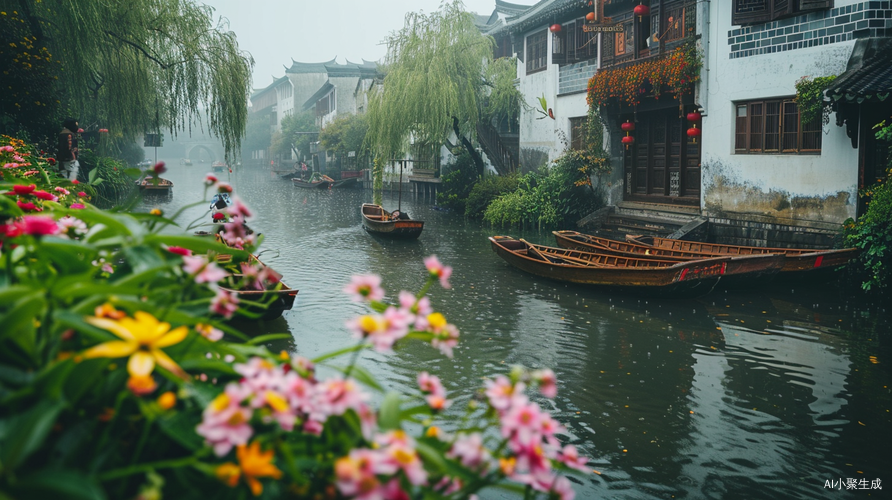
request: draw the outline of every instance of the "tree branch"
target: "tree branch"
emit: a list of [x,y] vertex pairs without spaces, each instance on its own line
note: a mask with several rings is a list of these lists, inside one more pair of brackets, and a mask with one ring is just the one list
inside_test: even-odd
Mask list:
[[157,64],[163,69],[167,70],[170,66],[162,62],[155,57],[148,53],[144,48],[139,45],[135,43],[125,39],[115,33],[108,30],[103,31],[108,35],[119,40],[124,43],[134,48],[138,51],[142,53],[144,56],[153,61]]

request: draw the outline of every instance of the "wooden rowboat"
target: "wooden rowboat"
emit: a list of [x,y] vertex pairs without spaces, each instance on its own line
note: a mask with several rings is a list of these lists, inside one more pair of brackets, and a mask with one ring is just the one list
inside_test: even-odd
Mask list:
[[[702,254],[661,249],[649,246],[603,238],[574,231],[553,231],[559,247],[594,253],[657,260],[668,264],[669,263],[704,259]],[[785,254],[758,254],[756,255],[735,255],[729,260],[719,287],[729,289],[747,288],[766,284],[774,278],[785,265],[786,258]]]
[[358,183],[359,177],[349,177],[347,178],[343,178],[332,183],[332,188],[350,188],[355,187]]
[[331,182],[324,180],[311,181],[307,181],[297,178],[292,178],[291,180],[294,186],[303,188],[314,189],[324,189],[328,188],[331,184]]
[[[265,308],[261,306],[243,304],[239,307],[243,307],[248,311],[260,315],[259,319],[266,320],[276,319],[281,316],[283,312],[292,308],[299,290],[293,289],[282,282],[282,275],[259,260],[256,256],[251,255],[251,260],[264,267],[268,273],[268,277],[264,284],[264,290],[252,289],[239,289],[220,286],[220,288],[235,294],[241,302],[247,301],[266,304]],[[231,274],[236,283],[244,276],[240,274]]]
[[494,251],[508,263],[528,273],[565,282],[596,286],[607,289],[652,296],[675,297],[687,297],[703,295],[711,291],[723,276],[730,257],[711,258],[694,261],[674,262],[596,254],[533,244],[507,236],[495,236],[489,238]]
[[629,235],[626,239],[630,242],[655,248],[666,250],[694,253],[704,256],[754,255],[773,254],[784,254],[786,258],[784,264],[777,278],[784,280],[828,280],[834,278],[836,271],[858,255],[859,250],[855,248],[843,249],[829,249],[825,250],[811,249],[755,247],[696,242],[646,236],[635,236]]
[[423,229],[424,221],[416,220],[409,218],[408,214],[397,211],[392,213],[385,211],[380,205],[367,203],[362,205],[361,209],[362,223],[363,228],[369,233],[387,237],[409,239],[415,239],[419,237]]
[[135,182],[139,190],[148,193],[171,194],[174,185],[170,180],[158,177],[157,182],[151,176],[147,176],[142,179]]

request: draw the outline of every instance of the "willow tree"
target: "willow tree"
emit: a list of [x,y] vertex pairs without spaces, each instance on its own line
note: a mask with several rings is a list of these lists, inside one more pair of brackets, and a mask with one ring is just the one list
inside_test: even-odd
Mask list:
[[40,96],[44,99],[59,100],[85,127],[106,128],[119,137],[131,139],[145,132],[167,129],[174,136],[180,131],[187,131],[197,123],[221,140],[229,157],[236,152],[245,129],[253,59],[239,49],[235,35],[223,19],[214,24],[212,8],[189,0],[42,0],[0,0],[5,9],[14,10],[28,28],[34,45],[47,48],[53,60],[59,61],[62,68],[55,87],[56,96]]
[[[499,97],[499,104],[513,94],[516,105],[518,94],[515,88],[513,93],[513,78],[492,78],[493,68],[513,74],[515,69],[508,64],[491,66],[494,44],[492,37],[483,35],[475,25],[473,15],[465,11],[462,3],[456,0],[450,3],[444,3],[439,10],[427,15],[417,12],[407,14],[404,27],[387,38],[388,51],[385,60],[386,75],[382,88],[371,93],[369,107],[369,129],[367,140],[371,150],[379,157],[390,159],[404,152],[410,139],[426,144],[443,144],[453,132],[473,159],[481,175],[484,168],[482,159],[469,138],[476,134],[476,126],[486,108],[486,98],[491,92]],[[497,106],[498,111],[504,111],[503,107]]]

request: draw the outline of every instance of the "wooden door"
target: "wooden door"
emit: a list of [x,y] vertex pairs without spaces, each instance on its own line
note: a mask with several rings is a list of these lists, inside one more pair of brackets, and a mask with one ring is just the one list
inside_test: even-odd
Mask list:
[[626,196],[628,200],[693,205],[699,205],[700,197],[700,141],[695,142],[686,135],[688,124],[684,118],[678,116],[678,108],[646,113],[639,113],[636,125],[634,145],[624,152],[624,162],[626,170]]

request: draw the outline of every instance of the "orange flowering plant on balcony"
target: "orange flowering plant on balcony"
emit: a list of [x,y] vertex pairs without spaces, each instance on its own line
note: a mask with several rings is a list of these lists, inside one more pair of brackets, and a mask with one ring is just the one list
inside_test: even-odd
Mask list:
[[658,99],[665,87],[676,97],[691,90],[693,83],[699,81],[702,62],[700,52],[693,43],[688,43],[676,49],[665,57],[650,59],[623,67],[600,70],[589,80],[587,101],[590,107],[607,105],[612,99],[631,106],[640,104],[642,98],[647,96],[646,85],[652,86],[653,97]]

